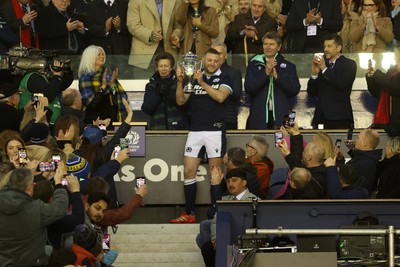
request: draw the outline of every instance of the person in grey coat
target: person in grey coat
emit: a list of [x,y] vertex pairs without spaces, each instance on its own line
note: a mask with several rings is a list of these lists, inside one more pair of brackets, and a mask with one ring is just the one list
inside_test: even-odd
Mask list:
[[[37,266],[47,264],[48,258],[51,252],[51,247],[46,246],[47,240],[47,225],[63,217],[67,213],[68,201],[67,193],[61,184],[64,173],[65,167],[59,167],[56,172],[54,179],[55,185],[55,189],[52,202],[50,204],[46,204],[40,200],[32,200],[34,181],[32,170],[22,167],[13,171],[10,175],[9,184],[0,191],[0,230],[0,260],[1,266],[16,266],[20,267],[29,266]],[[68,176],[67,179],[72,179]]]

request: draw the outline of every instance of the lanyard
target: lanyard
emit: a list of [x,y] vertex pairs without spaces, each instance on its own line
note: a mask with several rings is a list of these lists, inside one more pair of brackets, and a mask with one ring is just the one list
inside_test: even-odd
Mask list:
[[[320,6],[320,2],[319,0],[316,10],[317,12],[316,13],[320,12],[319,11]],[[310,1],[308,1],[308,7],[310,13],[311,10]]]

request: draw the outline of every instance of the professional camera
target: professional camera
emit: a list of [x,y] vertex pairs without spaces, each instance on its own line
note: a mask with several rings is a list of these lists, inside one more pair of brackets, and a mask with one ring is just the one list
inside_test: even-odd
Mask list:
[[[62,71],[67,71],[71,70],[71,60],[57,59],[57,51],[51,50],[47,50],[29,49],[22,46],[11,48],[6,56],[0,56],[0,69],[7,69],[11,70],[14,75],[23,75],[28,72],[38,71],[40,72],[47,73],[50,71],[50,67],[57,72]],[[62,67],[57,67],[53,65],[54,60],[61,61]]]

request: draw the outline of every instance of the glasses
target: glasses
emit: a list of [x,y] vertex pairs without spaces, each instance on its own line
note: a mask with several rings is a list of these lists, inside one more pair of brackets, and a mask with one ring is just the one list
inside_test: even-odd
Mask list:
[[377,5],[375,4],[363,4],[364,7],[371,7]]
[[255,149],[255,147],[251,145],[248,143],[247,142],[246,147],[248,147],[254,149]]

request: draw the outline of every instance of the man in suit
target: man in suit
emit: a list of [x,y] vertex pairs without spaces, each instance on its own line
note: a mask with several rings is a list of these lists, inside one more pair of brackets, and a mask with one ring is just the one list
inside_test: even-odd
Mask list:
[[87,14],[85,20],[85,25],[89,30],[87,34],[90,44],[100,46],[104,49],[107,55],[126,55],[130,53],[131,37],[126,25],[126,17],[128,1],[120,0],[96,0],[88,3],[86,8]]
[[35,19],[37,18],[37,13],[32,7],[32,1],[28,0],[9,0],[5,1],[1,1],[0,8],[1,15],[14,34],[19,37],[21,32],[21,41],[23,46],[27,47],[38,48],[38,39],[36,35]]
[[83,36],[86,31],[84,23],[73,16],[74,8],[71,4],[71,0],[52,0],[49,5],[40,10],[37,19],[37,29],[39,36],[40,49],[59,50],[59,53],[64,54],[77,54],[82,52],[85,47]]
[[171,41],[171,36],[174,29],[178,27],[175,23],[175,14],[182,0],[172,0],[168,1],[154,0],[136,0],[134,1],[129,1],[127,15],[127,27],[129,32],[133,35],[129,60],[129,64],[134,66],[134,72],[136,68],[146,69],[155,67],[149,64],[154,61],[152,57],[162,52],[167,52],[177,56],[178,51],[177,48],[172,46]]
[[341,0],[299,0],[292,3],[285,27],[286,27],[287,34],[293,34],[292,39],[292,53],[315,53],[321,50],[323,47],[324,38],[326,34],[339,32],[342,29],[343,21],[340,8]]
[[341,54],[342,46],[342,40],[338,34],[330,34],[325,37],[324,42],[324,57],[319,56],[315,56],[312,61],[312,75],[308,82],[307,90],[308,96],[317,96],[318,98],[312,122],[312,127],[317,128],[318,124],[323,124],[325,129],[347,129],[353,126],[354,123],[350,96],[357,69],[357,65],[355,61],[347,58]]
[[232,44],[232,54],[244,54],[244,39],[246,36],[247,52],[250,54],[259,54],[263,52],[262,38],[266,32],[277,31],[277,22],[271,17],[270,17],[266,11],[266,0],[251,0],[250,11],[244,14],[238,14],[227,30],[226,41]]
[[220,54],[220,65],[221,63],[220,69],[222,73],[230,77],[231,82],[231,86],[233,93],[227,98],[225,102],[226,106],[226,130],[238,130],[238,111],[240,104],[240,100],[242,93],[242,76],[241,71],[227,64],[227,48],[225,44],[221,43],[217,43],[210,46],[217,50]]
[[[241,200],[248,200],[259,199],[258,197],[250,192],[247,187],[247,177],[246,172],[240,168],[230,169],[226,174],[226,181],[228,189],[230,194],[222,197],[222,200],[228,200],[232,201]],[[208,220],[201,222],[200,231],[199,235],[204,236],[204,237],[209,234],[207,242],[206,240],[201,246],[201,250],[204,261],[207,267],[211,266],[215,266],[215,257],[216,235],[216,223],[217,213],[212,220]],[[216,180],[219,178],[212,177],[212,180]]]

